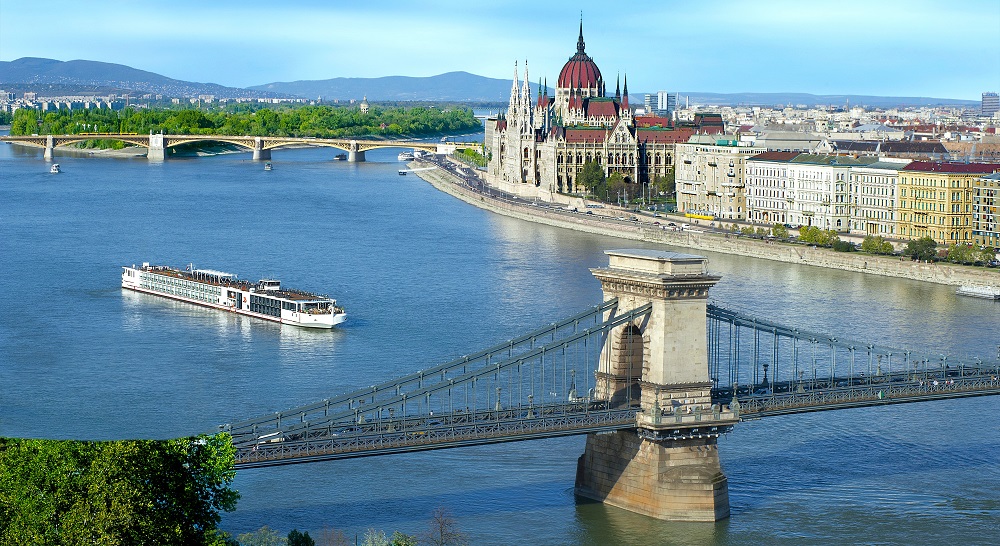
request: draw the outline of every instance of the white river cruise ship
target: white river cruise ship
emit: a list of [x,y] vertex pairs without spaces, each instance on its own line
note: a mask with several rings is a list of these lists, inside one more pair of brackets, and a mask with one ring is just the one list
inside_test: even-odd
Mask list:
[[328,297],[291,289],[282,289],[279,280],[264,279],[254,283],[238,279],[235,274],[206,269],[196,269],[191,265],[185,270],[143,263],[141,267],[123,265],[122,288],[127,289],[276,322],[310,328],[331,328],[347,319],[344,310]]

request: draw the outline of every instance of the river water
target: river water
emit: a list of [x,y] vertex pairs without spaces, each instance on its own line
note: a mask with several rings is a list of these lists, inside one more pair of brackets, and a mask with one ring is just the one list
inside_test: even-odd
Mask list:
[[[217,425],[321,399],[458,357],[584,309],[601,301],[600,286],[587,269],[607,265],[604,249],[645,245],[508,219],[467,205],[437,191],[414,175],[397,176],[396,150],[370,150],[366,164],[332,161],[332,149],[275,150],[270,173],[243,154],[168,160],[56,157],[64,173],[52,176],[39,151],[0,145],[0,272],[6,294],[0,307],[0,432],[2,436],[93,439],[174,437],[213,430]],[[423,534],[435,507],[449,510],[473,544],[831,544],[996,543],[1000,520],[1000,399],[986,397],[770,418],[741,424],[719,441],[723,467],[729,478],[732,517],[716,524],[671,524],[573,498],[573,481],[584,438],[576,437],[244,471],[234,481],[242,496],[237,511],[225,515],[221,526],[235,535],[267,525],[280,531],[339,528],[352,538],[370,528]],[[724,277],[711,296],[714,302],[830,335],[944,353],[996,358],[1000,307],[994,302],[958,297],[944,286],[709,253],[710,269]],[[278,277],[288,286],[328,293],[346,307],[349,321],[336,331],[318,332],[280,326],[121,291],[120,265],[144,262],[227,270],[249,279]]]

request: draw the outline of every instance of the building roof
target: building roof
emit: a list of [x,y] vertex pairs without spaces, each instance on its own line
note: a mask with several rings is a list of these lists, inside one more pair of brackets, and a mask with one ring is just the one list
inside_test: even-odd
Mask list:
[[617,118],[619,114],[619,104],[612,98],[601,98],[594,97],[585,100],[584,107],[586,117],[598,117]]
[[858,166],[867,169],[899,171],[910,161],[903,162],[881,161],[877,161],[868,165]]
[[978,163],[962,163],[942,162],[914,161],[903,168],[902,170],[924,172],[935,172],[961,174],[988,174],[1000,171],[1000,164]]
[[607,129],[603,127],[570,127],[564,129],[564,137],[567,142],[602,142],[606,139]]
[[669,129],[658,127],[649,127],[645,128],[636,128],[636,138],[638,142],[659,143],[671,143],[686,142],[695,131],[693,128],[683,128]]
[[569,59],[560,72],[557,82],[558,87],[565,88],[600,88],[603,82],[600,71],[595,62],[585,52],[585,45],[582,33],[582,21],[581,21],[576,53]]
[[869,165],[877,161],[877,158],[867,157],[858,157],[841,155],[821,154],[814,154],[802,153],[793,158],[790,162],[799,164],[827,165],[840,167],[851,166],[864,166]]
[[789,162],[801,153],[799,152],[790,152],[770,151],[748,158],[748,160],[759,161]]
[[672,120],[670,118],[654,116],[636,116],[634,120],[636,127],[654,127],[669,128],[673,126]]

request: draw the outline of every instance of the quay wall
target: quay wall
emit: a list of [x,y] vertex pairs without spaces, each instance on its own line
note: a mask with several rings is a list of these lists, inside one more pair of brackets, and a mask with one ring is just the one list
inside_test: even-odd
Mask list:
[[803,245],[782,244],[732,235],[665,230],[661,226],[611,223],[576,214],[562,214],[540,207],[536,207],[485,196],[460,183],[459,179],[441,169],[414,172],[436,188],[477,207],[510,217],[568,229],[608,236],[699,250],[746,256],[783,262],[801,264],[957,286],[972,286],[996,290],[1000,289],[1000,270],[945,263],[922,263],[895,256],[877,256],[853,252],[845,253]]

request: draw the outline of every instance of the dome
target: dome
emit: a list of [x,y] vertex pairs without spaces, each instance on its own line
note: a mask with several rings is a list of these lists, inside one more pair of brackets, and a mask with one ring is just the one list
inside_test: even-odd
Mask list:
[[561,88],[600,88],[602,81],[601,73],[595,62],[585,52],[585,46],[582,34],[582,22],[576,52],[563,67],[560,73],[557,84]]

